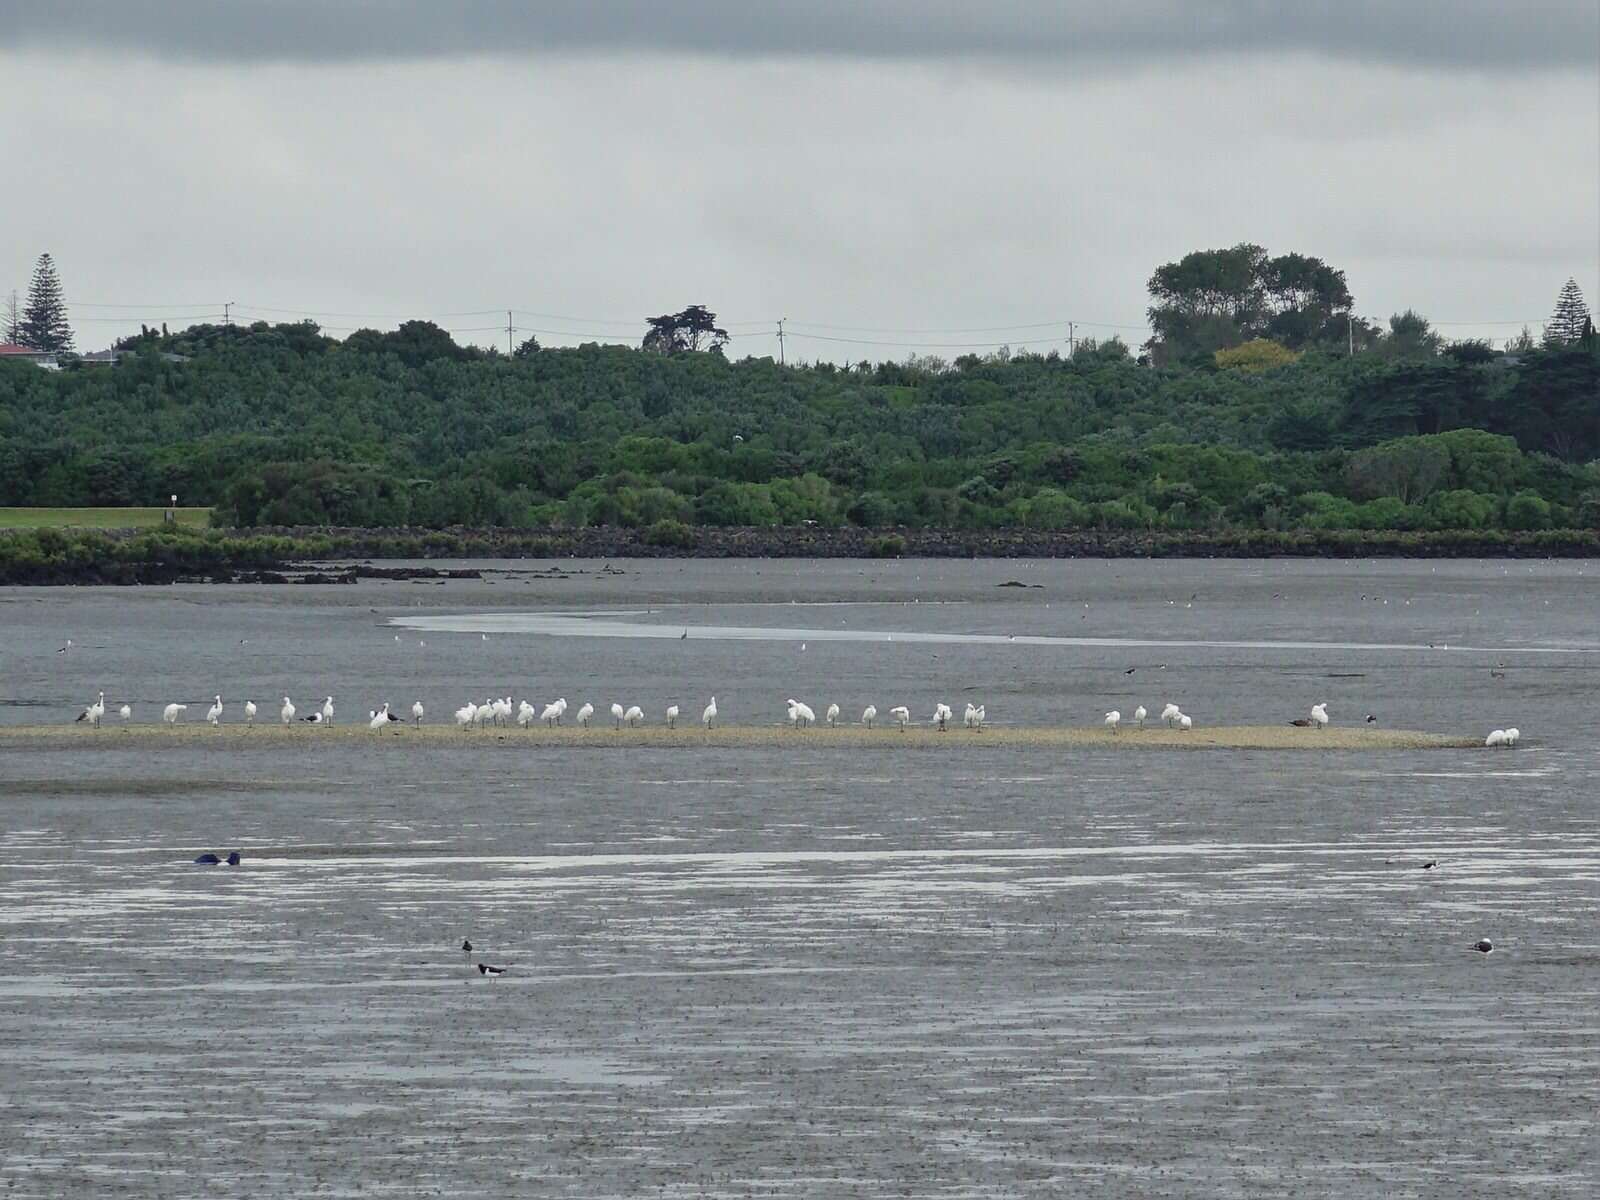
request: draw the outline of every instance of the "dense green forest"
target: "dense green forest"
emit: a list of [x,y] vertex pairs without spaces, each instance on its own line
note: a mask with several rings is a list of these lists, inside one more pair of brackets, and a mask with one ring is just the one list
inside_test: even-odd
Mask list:
[[712,349],[524,346],[513,356],[461,346],[428,322],[329,339],[312,324],[205,326],[133,338],[118,365],[46,371],[25,363],[0,363],[0,506],[144,505],[177,493],[182,504],[218,505],[220,522],[239,525],[631,527],[821,525],[1120,530],[1527,530],[1600,527],[1600,358],[1593,336],[1505,355],[1474,342],[1447,347],[1410,313],[1378,332],[1336,322],[1321,342],[1278,337],[1137,357],[1119,342],[1082,346],[1072,356],[1000,353],[941,360],[785,367]]

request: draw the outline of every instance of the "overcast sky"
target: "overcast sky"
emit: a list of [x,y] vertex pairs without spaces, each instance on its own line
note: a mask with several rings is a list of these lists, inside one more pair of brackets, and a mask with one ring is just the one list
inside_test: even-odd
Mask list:
[[1594,0],[1275,3],[1268,0],[825,0],[769,6],[741,0],[519,3],[514,0],[0,0],[0,147],[8,186],[0,203],[0,293],[22,288],[40,250],[57,258],[82,350],[144,321],[182,325],[235,300],[235,319],[314,319],[334,333],[427,315],[473,342],[493,342],[508,309],[546,344],[638,339],[643,316],[705,302],[731,327],[735,355],[774,353],[773,321],[789,317],[791,357],[849,359],[958,354],[1001,342],[1046,350],[1077,333],[1141,341],[1151,269],[1190,250],[1245,241],[1317,255],[1346,270],[1359,312],[1377,318],[1413,306],[1451,335],[1503,338],[1545,318],[1568,275],[1600,301],[1600,8]]

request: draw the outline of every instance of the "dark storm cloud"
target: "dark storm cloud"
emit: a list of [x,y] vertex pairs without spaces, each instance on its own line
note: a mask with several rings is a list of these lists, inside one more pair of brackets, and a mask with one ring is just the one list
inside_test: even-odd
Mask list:
[[566,50],[899,59],[968,57],[1036,64],[1056,61],[1080,70],[1100,63],[1233,52],[1308,53],[1362,61],[1493,69],[1592,68],[1596,62],[1600,20],[1594,0],[1532,0],[1513,6],[1496,0],[1129,0],[809,0],[782,4],[733,0],[262,0],[0,0],[0,46],[126,50],[194,60],[336,61],[435,58]]

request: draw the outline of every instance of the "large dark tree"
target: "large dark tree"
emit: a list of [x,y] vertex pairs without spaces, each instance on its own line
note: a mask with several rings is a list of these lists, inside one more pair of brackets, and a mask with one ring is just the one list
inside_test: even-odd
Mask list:
[[59,279],[51,255],[45,253],[40,255],[33,274],[19,330],[21,343],[37,350],[52,352],[71,350],[73,346],[73,333],[67,319],[66,308]]
[[1575,279],[1570,277],[1561,289],[1553,315],[1545,327],[1544,336],[1545,345],[1552,347],[1570,345],[1581,341],[1589,325],[1590,315],[1580,288]]
[[1230,248],[1192,252],[1176,262],[1159,266],[1146,285],[1154,302],[1147,312],[1155,335],[1150,346],[1165,359],[1206,352],[1265,336],[1294,348],[1332,341],[1345,332],[1345,321],[1352,302],[1344,274],[1317,258],[1294,253],[1271,257],[1258,245],[1243,243]]
[[720,349],[728,343],[729,335],[725,330],[716,326],[716,315],[701,305],[691,305],[680,312],[646,319],[650,329],[643,339],[642,348],[668,354],[705,349]]

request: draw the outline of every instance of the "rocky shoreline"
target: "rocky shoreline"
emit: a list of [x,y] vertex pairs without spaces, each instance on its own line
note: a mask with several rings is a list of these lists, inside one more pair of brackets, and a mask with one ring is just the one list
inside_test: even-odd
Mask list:
[[447,580],[479,577],[475,569],[376,565],[385,560],[478,559],[757,558],[1373,558],[1600,558],[1600,530],[1387,532],[1222,530],[1209,532],[884,529],[801,527],[725,528],[677,526],[664,538],[661,530],[608,527],[545,530],[281,527],[190,533],[78,531],[21,531],[0,536],[0,585],[127,585],[193,582],[326,585],[352,583],[364,578]]

